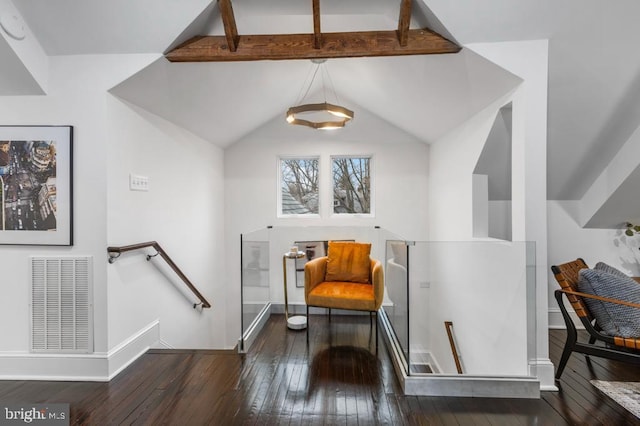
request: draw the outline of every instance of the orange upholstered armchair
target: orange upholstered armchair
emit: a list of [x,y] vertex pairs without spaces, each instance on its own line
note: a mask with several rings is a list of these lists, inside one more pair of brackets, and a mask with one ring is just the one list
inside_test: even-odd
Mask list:
[[[309,307],[321,307],[331,309],[339,309],[375,312],[381,307],[384,294],[384,282],[383,271],[381,262],[370,258],[371,244],[365,243],[334,241],[330,241],[328,247],[328,255],[311,260],[305,266],[305,301],[307,305],[307,318],[309,318]],[[376,346],[377,344],[377,320],[376,322]]]

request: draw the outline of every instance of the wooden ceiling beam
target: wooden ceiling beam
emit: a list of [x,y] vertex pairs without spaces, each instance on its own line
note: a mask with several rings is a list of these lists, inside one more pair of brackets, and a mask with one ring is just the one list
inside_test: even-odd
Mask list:
[[408,34],[410,26],[411,15],[412,7],[412,0],[402,0],[400,8],[398,27],[397,33],[400,46],[405,47],[408,41]]
[[320,22],[320,0],[312,0],[313,15],[314,31],[314,49],[320,49],[322,45],[321,20]]
[[237,49],[239,38],[235,18],[232,7],[231,0],[218,0],[220,10],[225,32],[225,36],[227,43],[228,48],[231,52],[235,52]]
[[235,52],[231,51],[227,38],[223,36],[199,36],[190,40],[167,53],[165,57],[172,62],[194,62],[239,61],[337,58],[436,54],[457,53],[461,48],[440,35],[428,29],[415,29],[406,31],[407,42],[405,46],[400,45],[397,31],[375,31],[328,33],[322,34],[322,46],[315,48],[315,34],[240,35],[236,44],[237,48]]

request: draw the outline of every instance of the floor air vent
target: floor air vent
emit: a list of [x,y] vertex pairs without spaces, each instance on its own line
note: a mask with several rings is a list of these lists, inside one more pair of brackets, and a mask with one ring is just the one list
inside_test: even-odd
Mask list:
[[88,353],[93,351],[92,296],[92,257],[31,257],[31,351],[36,352]]

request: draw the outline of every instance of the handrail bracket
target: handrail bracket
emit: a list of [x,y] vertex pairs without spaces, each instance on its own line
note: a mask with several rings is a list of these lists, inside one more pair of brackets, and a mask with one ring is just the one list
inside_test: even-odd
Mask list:
[[156,253],[151,255],[149,254],[146,255],[146,260],[149,261],[154,257],[158,256],[159,254],[156,250]]

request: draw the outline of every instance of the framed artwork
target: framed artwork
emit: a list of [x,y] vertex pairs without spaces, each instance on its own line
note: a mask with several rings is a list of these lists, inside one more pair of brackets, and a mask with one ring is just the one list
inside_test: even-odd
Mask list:
[[1,194],[0,229],[0,244],[25,245],[53,245],[68,246],[73,245],[73,207],[72,148],[73,126],[0,126],[0,190]]

